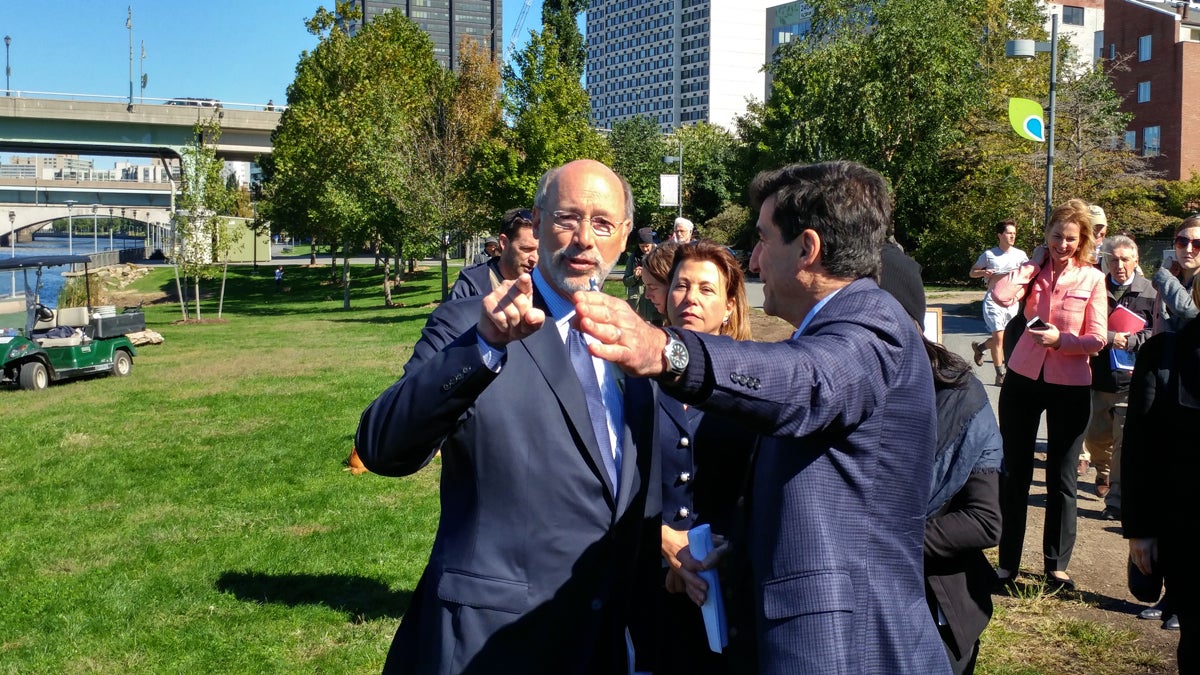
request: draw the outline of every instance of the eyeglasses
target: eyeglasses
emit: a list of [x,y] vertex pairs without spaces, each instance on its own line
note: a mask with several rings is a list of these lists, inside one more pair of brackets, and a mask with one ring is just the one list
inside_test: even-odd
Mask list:
[[602,216],[592,216],[586,218],[577,213],[569,211],[556,211],[552,213],[554,220],[554,227],[560,231],[567,232],[577,232],[585,220],[589,221],[594,234],[599,237],[609,237],[615,232],[619,224],[612,221]]
[[1192,239],[1182,236],[1176,236],[1174,239],[1174,246],[1178,248],[1186,249],[1190,243],[1193,250],[1200,251],[1200,239]]

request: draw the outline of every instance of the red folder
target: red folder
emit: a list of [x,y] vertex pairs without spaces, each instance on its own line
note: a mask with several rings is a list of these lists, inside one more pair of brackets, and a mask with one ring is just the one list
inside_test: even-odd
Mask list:
[[1108,330],[1114,332],[1134,334],[1144,329],[1146,325],[1145,319],[1123,306],[1119,305],[1110,313],[1108,320]]

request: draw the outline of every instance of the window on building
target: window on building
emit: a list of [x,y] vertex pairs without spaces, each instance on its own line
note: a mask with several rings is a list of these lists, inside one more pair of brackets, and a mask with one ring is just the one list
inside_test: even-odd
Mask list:
[[1160,148],[1161,126],[1152,126],[1150,127],[1145,127],[1143,131],[1143,156],[1151,157],[1159,155]]
[[1148,81],[1138,82],[1137,89],[1137,103],[1145,103],[1150,101],[1151,83]]
[[1151,56],[1152,36],[1148,35],[1143,35],[1138,38],[1138,61],[1142,62],[1150,60]]
[[1069,25],[1076,25],[1080,26],[1084,25],[1084,8],[1075,6],[1063,5],[1063,23]]
[[1131,150],[1136,150],[1137,146],[1137,132],[1132,130],[1124,132],[1124,142],[1126,147]]

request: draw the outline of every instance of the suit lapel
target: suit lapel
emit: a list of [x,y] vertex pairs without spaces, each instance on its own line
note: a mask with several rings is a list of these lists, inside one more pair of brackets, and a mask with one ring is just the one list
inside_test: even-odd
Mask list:
[[591,424],[583,391],[567,354],[567,350],[552,319],[547,315],[547,321],[539,331],[518,342],[528,353],[559,402],[570,425],[582,440],[584,453],[594,473],[606,486],[605,493],[611,507],[615,508],[616,504],[612,497],[614,490],[603,461]]

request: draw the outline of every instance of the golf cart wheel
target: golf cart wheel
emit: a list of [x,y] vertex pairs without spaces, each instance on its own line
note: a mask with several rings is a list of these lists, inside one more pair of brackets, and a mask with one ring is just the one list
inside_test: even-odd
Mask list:
[[19,377],[19,384],[21,389],[28,390],[39,390],[44,389],[48,386],[49,380],[48,372],[45,365],[39,361],[34,360],[26,363],[21,367]]
[[128,352],[124,350],[118,350],[114,353],[111,373],[115,376],[123,377],[130,375],[132,368],[132,359]]

